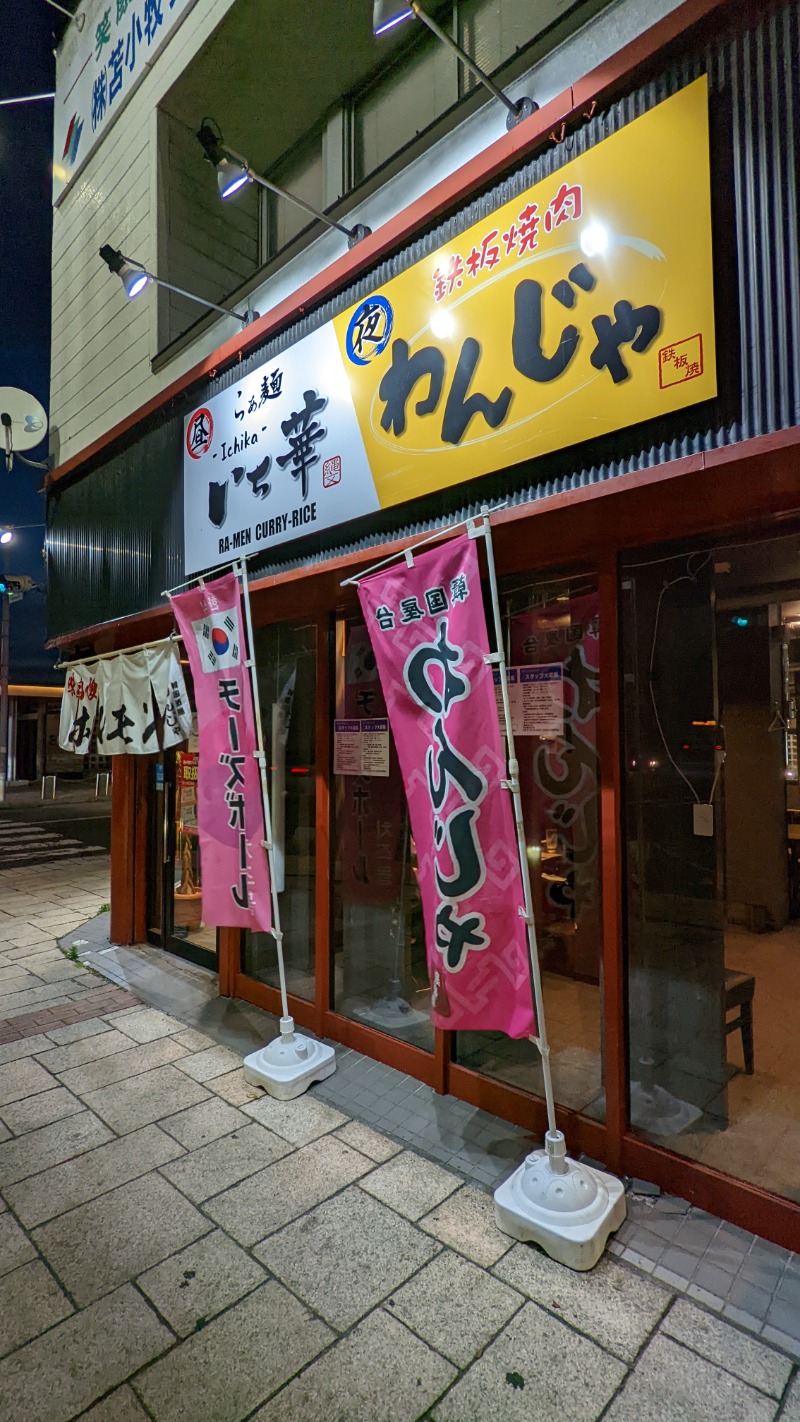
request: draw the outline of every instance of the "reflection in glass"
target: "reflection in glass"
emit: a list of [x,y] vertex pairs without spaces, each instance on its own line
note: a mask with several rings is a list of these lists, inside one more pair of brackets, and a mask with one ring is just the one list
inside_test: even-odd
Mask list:
[[[416,863],[400,769],[390,731],[387,775],[349,773],[356,762],[335,749],[333,785],[334,905],[334,1008],[348,1018],[432,1051],[433,1033],[421,902],[416,875]],[[386,707],[367,630],[361,621],[341,620],[336,625],[334,680],[336,720],[351,723],[386,716]]]
[[[604,1117],[601,1060],[601,955],[602,931],[599,853],[599,771],[597,745],[597,718],[599,703],[599,622],[597,592],[593,579],[586,577],[523,585],[520,579],[508,580],[501,589],[508,665],[518,670],[518,687],[535,685],[523,670],[538,668],[537,693],[511,689],[518,702],[514,725],[532,889],[556,1102],[599,1119]],[[528,1091],[543,1094],[541,1062],[535,1045],[491,1033],[462,1033],[457,1037],[457,1056],[460,1063]]]
[[646,551],[622,571],[623,643],[630,1117],[634,1130],[661,1146],[796,1200],[800,1199],[800,1070],[792,1005],[800,995],[800,901],[797,846],[800,841],[797,742],[797,700],[800,663],[800,543],[796,535],[710,549]]
[[[269,790],[273,832],[275,881],[279,899],[288,992],[312,1001],[315,994],[314,933],[315,889],[315,755],[316,659],[314,626],[277,625],[255,629],[255,655],[262,712],[265,748],[269,757]],[[260,982],[279,987],[275,943],[271,935],[248,932],[244,934],[243,971]]]

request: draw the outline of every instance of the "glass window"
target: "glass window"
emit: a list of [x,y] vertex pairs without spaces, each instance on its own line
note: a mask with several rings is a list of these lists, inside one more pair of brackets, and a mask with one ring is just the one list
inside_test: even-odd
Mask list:
[[[547,734],[540,734],[542,709],[515,733],[529,863],[556,1102],[601,1120],[604,1116],[601,1063],[602,909],[599,852],[599,772],[597,740],[599,697],[599,621],[596,582],[590,577],[530,582],[515,578],[500,585],[508,665],[519,670],[546,666],[554,670],[549,697]],[[540,1057],[533,1044],[492,1033],[464,1033],[457,1036],[457,1058],[460,1063],[529,1091],[543,1094]]]
[[[348,1018],[431,1051],[434,1033],[430,1019],[430,995],[421,902],[416,876],[416,862],[400,768],[390,732],[389,776],[334,773],[332,796],[334,866],[333,946],[334,950],[334,1009]],[[336,624],[334,686],[336,720],[386,717],[386,709],[368,631],[361,620],[340,619]]]
[[[270,802],[273,825],[274,864],[281,919],[288,991],[311,1001],[315,994],[315,826],[316,634],[314,625],[280,624],[255,630],[254,645],[266,752],[268,757]],[[243,970],[247,975],[272,986],[279,987],[275,942],[271,935],[247,932],[244,936]]]
[[800,673],[800,541],[796,535],[722,547],[648,551],[630,560],[622,575],[630,1120],[635,1131],[659,1145],[796,1200],[800,1146],[800,1077],[791,1004],[800,997],[800,802],[797,763],[797,698]]
[[354,106],[355,183],[362,181],[449,109],[458,99],[458,65],[453,56],[440,42],[429,35],[403,63],[364,95]]
[[[286,162],[267,175],[279,185],[305,201],[318,210],[324,210],[326,203],[324,187],[324,171],[322,134],[318,133],[312,141],[294,152]],[[270,193],[268,197],[269,207],[269,227],[268,254],[273,256],[283,249],[306,227],[314,220],[304,209],[286,199]]]

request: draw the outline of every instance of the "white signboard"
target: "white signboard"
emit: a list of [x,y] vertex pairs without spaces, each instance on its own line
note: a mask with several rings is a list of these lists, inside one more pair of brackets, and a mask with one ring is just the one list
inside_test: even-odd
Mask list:
[[390,746],[389,723],[387,718],[354,718],[334,721],[334,774],[355,775],[387,778],[390,773]]
[[[535,736],[549,739],[562,737],[564,733],[563,667],[561,663],[518,667],[510,667],[506,669],[512,729],[515,736]],[[494,671],[494,677],[496,698],[501,729],[504,725],[502,695],[499,671]]]
[[328,323],[193,411],[184,424],[184,502],[185,570],[188,575],[222,563],[361,516],[380,508],[333,326]]
[[53,199],[56,203],[111,123],[115,120],[169,38],[196,0],[85,0],[79,11],[85,17],[82,30],[74,22],[68,26],[58,58],[54,120]]

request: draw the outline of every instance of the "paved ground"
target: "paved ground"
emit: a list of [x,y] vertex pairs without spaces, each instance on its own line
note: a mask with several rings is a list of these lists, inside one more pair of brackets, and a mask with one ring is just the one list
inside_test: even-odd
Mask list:
[[95,776],[88,779],[72,781],[58,777],[55,798],[41,799],[41,781],[31,785],[10,785],[0,811],[0,871],[13,867],[21,867],[109,851],[111,802],[110,795],[95,796]]
[[[105,901],[107,869],[96,861],[0,874],[0,1017],[16,1035],[0,1046],[0,1418],[58,1422],[83,1416],[89,1422],[408,1422],[422,1418],[445,1422],[692,1422],[800,1422],[800,1379],[794,1359],[625,1261],[607,1257],[590,1275],[576,1275],[496,1231],[489,1193],[451,1169],[337,1108],[319,1092],[281,1105],[245,1085],[238,1052],[152,1006],[138,1003],[61,955],[54,943]],[[342,1053],[339,1076],[353,1075],[357,1054]],[[94,1013],[57,1026],[46,1014]],[[780,1263],[788,1281],[794,1255]]]

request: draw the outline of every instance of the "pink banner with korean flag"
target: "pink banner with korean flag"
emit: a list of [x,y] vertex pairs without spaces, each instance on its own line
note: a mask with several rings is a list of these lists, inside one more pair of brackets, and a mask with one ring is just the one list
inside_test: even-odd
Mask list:
[[270,931],[272,924],[270,884],[259,773],[254,709],[243,634],[239,579],[232,573],[170,598],[191,667],[198,720],[199,754],[197,816],[203,872],[203,917],[207,924]]
[[464,535],[359,581],[358,593],[374,649],[405,786],[417,856],[435,1025],[448,1030],[499,1030],[514,1038],[536,1035],[522,879],[510,795],[501,783],[506,779],[506,762],[499,724],[475,541]]

